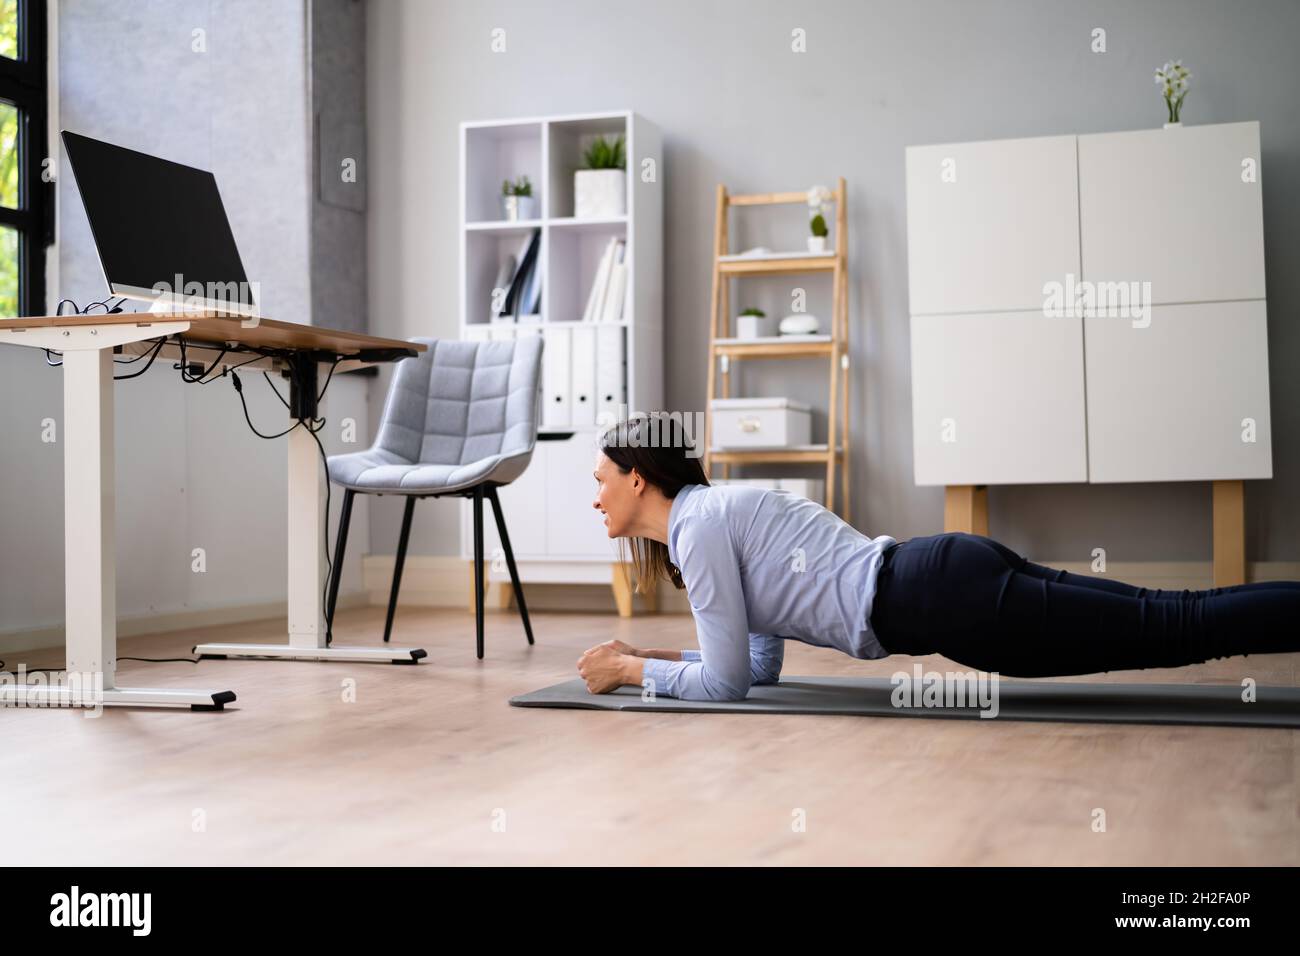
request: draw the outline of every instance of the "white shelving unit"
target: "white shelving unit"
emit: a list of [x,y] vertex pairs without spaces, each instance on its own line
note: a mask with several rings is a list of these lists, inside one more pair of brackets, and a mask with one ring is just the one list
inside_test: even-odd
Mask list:
[[[544,338],[543,402],[550,404],[561,394],[571,394],[570,407],[579,401],[570,391],[572,371],[564,382],[548,359],[586,329],[620,337],[623,369],[621,394],[590,395],[600,410],[622,409],[624,414],[662,409],[663,393],[662,232],[661,136],[655,125],[631,111],[461,123],[460,328],[462,338],[504,339],[541,334]],[[632,613],[628,573],[592,504],[596,484],[591,477],[601,425],[577,424],[552,409],[545,417],[531,464],[522,476],[499,493],[521,579],[526,583],[592,583],[612,586],[622,614]],[[575,219],[573,173],[580,167],[582,152],[595,136],[625,136],[628,192],[626,216]],[[492,292],[505,256],[516,255],[531,232],[540,229],[541,311],[526,322],[491,323]],[[583,311],[603,252],[612,237],[625,239],[628,283],[621,322],[582,322]],[[538,219],[504,222],[500,201],[501,183],[525,175],[532,181]],[[508,601],[510,589],[493,520],[486,518],[484,527],[489,582],[502,582],[498,600]],[[461,554],[472,573],[472,504],[463,504]],[[643,175],[649,159],[653,177]]]

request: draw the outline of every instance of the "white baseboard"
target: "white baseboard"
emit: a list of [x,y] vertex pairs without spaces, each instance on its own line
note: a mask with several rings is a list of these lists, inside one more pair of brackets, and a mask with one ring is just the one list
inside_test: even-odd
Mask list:
[[[469,610],[472,597],[470,561],[458,556],[408,556],[405,561],[398,606],[451,607]],[[543,610],[617,613],[617,607],[609,580],[612,575],[612,565],[604,565],[603,583],[546,582],[530,580],[528,573],[521,573],[529,610]],[[372,604],[387,606],[395,559],[394,555],[365,555],[362,560],[363,582],[370,593]],[[660,612],[689,614],[691,609],[684,593],[663,582],[659,582],[657,597]],[[487,610],[498,610],[497,589],[503,586],[509,592],[509,576],[494,573],[489,581]],[[637,593],[634,597],[634,615],[645,610],[644,597]]]
[[[120,619],[117,624],[117,637],[124,638],[159,633],[287,617],[287,601],[207,608]],[[65,629],[61,626],[0,632],[0,655],[32,650],[63,647],[65,642]],[[362,590],[339,595],[337,607],[341,609],[370,605],[369,595]]]

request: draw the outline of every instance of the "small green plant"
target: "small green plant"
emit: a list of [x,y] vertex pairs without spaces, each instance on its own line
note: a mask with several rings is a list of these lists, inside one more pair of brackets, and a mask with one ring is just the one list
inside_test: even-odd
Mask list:
[[766,313],[762,310],[755,307],[747,307],[739,315],[746,316],[750,316],[765,317]]
[[503,181],[502,195],[506,196],[521,196],[532,197],[532,185],[526,175],[521,175],[513,184],[508,179]]
[[597,136],[583,153],[584,169],[626,169],[626,164],[624,134],[620,134],[615,138],[609,141],[603,136]]
[[828,228],[824,217],[820,212],[811,218],[810,223],[810,228],[811,232],[814,237],[826,237],[828,234]]

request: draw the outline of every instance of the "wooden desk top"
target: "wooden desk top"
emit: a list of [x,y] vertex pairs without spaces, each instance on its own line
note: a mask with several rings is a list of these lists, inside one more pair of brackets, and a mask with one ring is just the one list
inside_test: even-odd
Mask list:
[[[400,349],[412,354],[427,351],[427,346],[411,342],[313,326],[261,318],[255,327],[243,327],[241,317],[206,312],[170,313],[125,313],[26,317],[0,319],[0,331],[20,329],[96,325],[136,324],[142,326],[165,322],[188,321],[191,328],[182,334],[186,342],[207,343],[218,346],[234,343],[256,349],[316,350],[354,357],[363,351]],[[371,361],[391,360],[380,358]]]

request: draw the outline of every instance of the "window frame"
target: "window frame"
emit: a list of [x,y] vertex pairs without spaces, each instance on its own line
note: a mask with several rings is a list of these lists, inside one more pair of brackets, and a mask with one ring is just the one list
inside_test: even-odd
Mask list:
[[18,0],[17,10],[19,50],[18,60],[0,56],[0,99],[19,110],[19,209],[0,206],[0,225],[12,227],[18,231],[18,315],[39,315],[45,313],[45,269],[47,248],[54,240],[54,183],[41,178],[48,145],[48,91],[47,0]]

